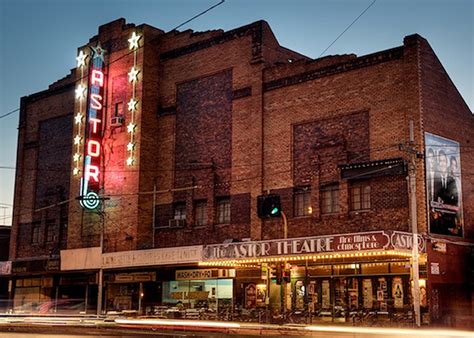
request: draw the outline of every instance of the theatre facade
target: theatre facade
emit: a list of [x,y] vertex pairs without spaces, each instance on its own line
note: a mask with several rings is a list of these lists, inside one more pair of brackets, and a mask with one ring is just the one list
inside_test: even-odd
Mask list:
[[[374,314],[391,322],[413,319],[414,304],[419,304],[422,325],[472,326],[474,209],[472,144],[474,125],[473,116],[426,40],[417,34],[405,37],[401,46],[363,56],[348,54],[313,59],[281,46],[266,22],[260,21],[228,31],[163,31],[145,24],[137,26],[120,19],[99,27],[98,34],[77,50],[76,67],[64,78],[50,85],[47,90],[22,98],[21,104],[13,223],[10,246],[12,311],[51,313],[60,311],[122,315],[147,315],[172,318],[254,320],[276,318],[283,313],[297,313],[312,321],[346,322],[363,313]],[[257,198],[270,195],[279,196],[281,217],[259,217]]]

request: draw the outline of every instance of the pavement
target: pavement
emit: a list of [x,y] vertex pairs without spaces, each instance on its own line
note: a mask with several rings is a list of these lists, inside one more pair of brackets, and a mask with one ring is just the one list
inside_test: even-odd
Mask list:
[[458,330],[421,328],[419,329],[376,327],[367,327],[336,325],[316,325],[286,324],[282,325],[241,322],[193,320],[180,320],[148,318],[116,318],[41,316],[24,316],[2,315],[0,319],[0,332],[19,333],[38,333],[49,336],[57,333],[61,336],[75,334],[81,336],[145,336],[149,335],[160,336],[225,337],[253,337],[257,336],[276,337],[351,337],[355,338],[374,337],[400,338],[405,337],[425,337],[434,338],[459,337],[474,338],[474,331],[464,331]]

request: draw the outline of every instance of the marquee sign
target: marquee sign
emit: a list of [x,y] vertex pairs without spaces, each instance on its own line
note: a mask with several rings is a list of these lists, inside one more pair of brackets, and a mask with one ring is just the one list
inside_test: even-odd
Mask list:
[[104,58],[105,51],[101,48],[100,43],[96,47],[92,47],[93,52],[89,69],[89,86],[86,109],[87,109],[84,134],[84,149],[83,174],[81,178],[80,195],[81,196],[80,203],[83,208],[88,209],[96,209],[100,206],[99,192],[101,185],[102,176],[100,166],[101,162],[102,144],[103,114],[104,104],[105,67]]
[[[412,247],[413,235],[410,233],[395,231],[373,231],[358,233],[330,235],[261,241],[244,242],[224,244],[209,245],[203,248],[203,260],[234,259],[241,259],[256,258],[276,256],[299,255],[323,253],[352,252],[357,252],[375,250],[394,250],[410,251]],[[418,245],[420,253],[425,250],[425,242],[422,236],[418,236]]]

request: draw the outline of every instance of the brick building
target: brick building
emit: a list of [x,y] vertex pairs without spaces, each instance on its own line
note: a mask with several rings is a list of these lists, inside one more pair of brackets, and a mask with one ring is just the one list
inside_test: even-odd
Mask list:
[[[474,237],[473,154],[470,150],[474,127],[473,116],[426,40],[418,35],[405,36],[402,46],[360,57],[353,54],[311,59],[281,46],[264,20],[232,30],[166,32],[147,25],[134,26],[120,19],[99,27],[99,33],[78,50],[78,67],[44,91],[22,98],[21,106],[11,251],[14,306],[36,311],[39,304],[66,299],[82,299],[84,312],[95,312],[99,291],[99,308],[104,311],[162,312],[181,301],[187,306],[231,313],[237,308],[307,309],[325,320],[347,320],[350,310],[368,309],[392,316],[412,309],[410,258],[412,254],[408,168],[413,155],[405,149],[416,148],[416,192],[420,258],[421,308],[424,323],[459,325],[458,318],[472,318],[472,245]],[[278,193],[287,222],[287,240],[282,218],[257,218],[257,195]],[[448,169],[443,159],[449,160],[449,176],[456,195],[453,204],[432,195],[434,182],[444,188]],[[436,159],[436,170],[426,169],[429,159]],[[99,207],[94,209],[96,201],[79,196],[99,196]],[[408,146],[412,122],[414,142]],[[288,280],[280,287],[280,273]]]

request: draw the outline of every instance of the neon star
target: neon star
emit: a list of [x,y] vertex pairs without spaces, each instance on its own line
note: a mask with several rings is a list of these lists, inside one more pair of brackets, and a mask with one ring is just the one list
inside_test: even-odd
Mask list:
[[136,32],[133,32],[131,37],[132,38],[128,39],[129,43],[129,49],[132,50],[133,50],[139,47],[138,42],[141,37],[141,36],[136,34]]
[[80,158],[80,154],[79,153],[75,153],[73,158],[75,162],[79,161]]
[[74,139],[74,144],[80,144],[81,138],[79,135],[76,135]]
[[128,157],[126,161],[126,164],[129,166],[133,165],[134,161],[135,160],[131,157]]
[[82,117],[83,117],[81,113],[77,113],[75,117],[75,123],[77,124],[81,124],[82,122]]
[[79,169],[78,168],[74,168],[73,171],[73,175],[77,175],[79,173]]
[[134,68],[136,67],[132,67],[132,68],[128,74],[129,78],[129,82],[133,82],[137,81],[137,76],[139,72],[140,71]]
[[96,47],[91,47],[94,53],[93,55],[93,59],[97,59],[95,58],[102,60],[103,63],[104,59],[105,50],[101,47],[100,43],[99,41]]
[[[127,127],[127,132],[129,133],[133,133],[134,129],[135,129],[136,125],[132,123],[130,123]],[[128,149],[128,146],[127,147]]]
[[132,97],[128,103],[128,110],[130,111],[134,111],[136,110],[136,106],[138,102],[138,101],[133,98]]
[[131,142],[130,141],[127,145],[127,151],[133,151],[133,150],[135,146],[135,144]]
[[76,98],[77,99],[81,99],[83,98],[85,93],[86,87],[81,84],[79,84],[75,90]]
[[87,54],[86,54],[81,50],[79,54],[76,58],[77,62],[77,67],[80,67],[85,66],[85,61],[88,56]]

